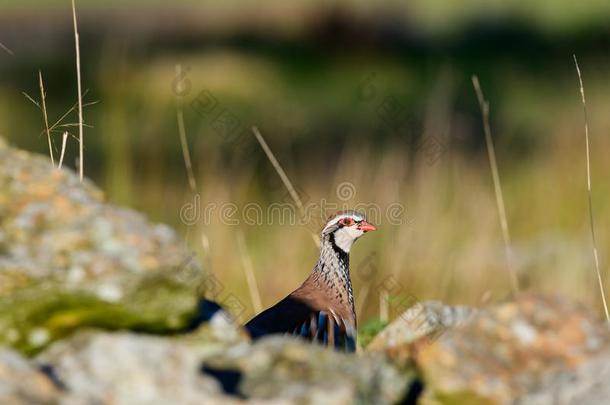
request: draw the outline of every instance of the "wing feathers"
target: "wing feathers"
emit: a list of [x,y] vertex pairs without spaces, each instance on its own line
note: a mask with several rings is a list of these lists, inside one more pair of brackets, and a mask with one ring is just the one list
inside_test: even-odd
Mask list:
[[277,304],[258,315],[246,324],[246,328],[254,339],[267,335],[286,333],[341,350],[353,352],[355,348],[356,337],[355,328],[351,326],[351,322],[347,322],[333,313],[329,314],[323,310],[319,310],[308,304],[296,298],[289,296]]

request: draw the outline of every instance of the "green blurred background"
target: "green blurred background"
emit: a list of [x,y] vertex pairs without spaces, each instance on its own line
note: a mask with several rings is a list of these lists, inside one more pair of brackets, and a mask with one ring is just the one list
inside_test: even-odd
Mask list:
[[[252,202],[264,208],[275,202],[292,202],[249,129],[256,124],[306,202],[326,200],[342,204],[373,203],[384,209],[399,203],[405,208],[398,225],[381,217],[380,232],[364,237],[353,253],[353,275],[361,320],[374,319],[380,315],[380,287],[390,276],[395,286],[390,295],[476,305],[508,296],[510,288],[479,111],[470,76],[477,73],[491,106],[491,121],[521,288],[564,293],[601,308],[593,266],[587,209],[583,114],[572,54],[578,55],[585,83],[592,140],[594,207],[604,275],[610,258],[610,162],[608,158],[610,119],[610,3],[604,0],[427,1],[245,1],[115,1],[77,0],[85,101],[98,103],[85,107],[85,173],[104,189],[110,201],[130,206],[179,229],[204,263],[225,284],[225,290],[243,298],[253,313],[243,267],[251,261],[265,307],[286,294],[306,276],[317,257],[310,233],[322,224],[320,217],[305,226],[267,221],[261,226],[227,225],[217,216],[187,224],[181,220],[180,209],[196,202],[202,211],[210,204],[234,203],[240,208]],[[41,112],[23,93],[39,101],[38,69],[43,75],[51,124],[76,102],[74,42],[69,1],[4,0],[0,8],[0,60],[0,135],[21,148],[49,154]],[[196,193],[188,188],[176,118],[177,98],[184,104],[185,127],[197,184]],[[52,136],[57,157],[64,130],[75,136],[76,113],[68,114]],[[64,164],[74,167],[79,144],[70,137]],[[349,199],[337,194],[337,187],[346,181],[354,187]],[[245,235],[246,249],[239,249],[239,234]],[[390,302],[389,317],[401,310]]]

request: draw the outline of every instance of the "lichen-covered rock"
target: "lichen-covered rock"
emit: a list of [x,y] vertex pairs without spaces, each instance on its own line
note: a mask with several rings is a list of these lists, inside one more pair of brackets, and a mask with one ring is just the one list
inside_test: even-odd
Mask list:
[[456,327],[466,322],[476,314],[477,309],[461,306],[450,306],[434,301],[417,303],[398,316],[393,322],[376,335],[366,348],[369,352],[385,352],[393,361],[402,365],[408,361],[420,345],[427,344],[441,336],[446,330]]
[[[591,383],[577,384],[577,380],[583,381],[595,370],[608,375],[608,368],[596,362],[598,357],[610,350],[610,333],[608,326],[586,309],[563,298],[532,295],[523,295],[515,301],[482,310],[471,320],[460,327],[448,330],[433,343],[422,348],[417,355],[417,363],[422,371],[426,387],[423,404],[491,404],[528,403],[536,398],[552,398],[551,403],[559,403],[553,398],[587,398],[586,393],[594,394],[590,390],[596,385]],[[610,402],[610,396],[605,396],[604,403]],[[567,381],[575,382],[571,386],[563,383]]]
[[274,337],[251,344],[245,340],[211,350],[207,337],[199,338],[200,332],[186,338],[166,338],[129,333],[81,332],[67,339],[55,343],[36,357],[35,362],[50,369],[49,373],[62,388],[60,400],[65,404],[181,404],[230,404],[234,403],[271,404],[350,404],[354,403],[389,404],[398,403],[405,394],[410,378],[396,369],[379,355],[356,356],[343,354],[290,337]]
[[201,357],[196,351],[180,341],[165,338],[125,333],[89,333],[85,332],[55,344],[38,356],[37,361],[50,367],[54,376],[63,387],[65,392],[62,398],[63,403],[100,404],[197,404],[204,402],[211,404],[227,403],[217,382],[201,373],[200,368]]
[[4,348],[0,348],[0,403],[13,405],[48,404],[53,404],[57,402],[60,393],[50,379],[33,364],[18,353]]
[[163,331],[179,328],[195,308],[196,300],[195,289],[202,274],[191,254],[168,226],[152,224],[137,212],[105,203],[101,192],[86,180],[82,184],[72,171],[54,169],[47,158],[11,148],[1,143],[0,148],[0,344],[10,345],[28,353],[37,351],[53,340],[84,326],[94,326],[114,329],[127,328],[149,331]]
[[271,401],[287,401],[291,403],[318,404],[391,404],[399,402],[405,396],[413,375],[401,373],[380,355],[368,354],[361,356],[340,353],[317,345],[312,345],[294,338],[276,336],[263,339],[252,345],[240,345],[205,359],[204,364],[209,373],[211,369],[216,373],[229,372],[240,376],[235,388],[238,393],[252,400]]
[[517,404],[540,405],[555,404],[553,405],[592,404],[603,404],[610,403],[610,351],[608,351],[586,362],[569,372],[557,373],[542,382],[539,388],[516,401]]

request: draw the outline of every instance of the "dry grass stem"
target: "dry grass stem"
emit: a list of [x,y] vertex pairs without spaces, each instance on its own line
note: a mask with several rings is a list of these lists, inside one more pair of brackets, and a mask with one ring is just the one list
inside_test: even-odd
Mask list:
[[251,259],[247,249],[244,236],[242,231],[237,231],[237,237],[238,247],[249,290],[253,307],[256,313],[262,312],[263,308],[261,299]]
[[[79,123],[70,123],[62,124],[63,120],[78,107],[78,101],[66,111],[55,123],[50,126],[50,131],[52,132],[56,130],[56,128],[65,127],[72,127],[79,126]],[[92,102],[84,103],[82,108],[97,104],[99,101],[94,101]],[[88,127],[92,127],[89,125],[83,124],[83,126]],[[79,138],[73,137],[77,140]],[[87,91],[83,94],[86,95]]]
[[389,304],[390,296],[388,291],[384,290],[380,293],[379,298],[379,319],[384,322],[388,322],[389,320]]
[[43,114],[45,129],[47,137],[50,157],[53,167],[55,167],[54,156],[53,151],[50,131],[48,121],[48,117],[46,107],[46,95],[44,89],[44,85],[42,75],[39,69],[39,83],[41,98],[41,107]]
[[363,285],[359,292],[357,302],[356,308],[356,312],[360,317],[365,307],[365,305],[368,299],[368,295],[370,290],[370,287],[368,283]]
[[75,0],[72,0],[72,10],[74,33],[75,42],[76,60],[77,79],[78,101],[79,129],[79,177],[81,182],[83,181],[84,173],[84,150],[83,127],[83,111],[82,96],[81,73],[80,59],[79,38],[75,6]]
[[[303,218],[305,218],[306,214],[302,202],[290,180],[264,139],[256,126],[252,126],[252,130],[257,140],[279,176],[294,202]],[[320,245],[320,241],[318,236],[312,232],[311,235],[313,240],[318,248]]]
[[5,45],[4,44],[0,42],[0,49],[2,49],[7,53],[12,56],[14,56],[14,52]]
[[[212,263],[210,251],[210,244],[209,239],[206,233],[201,229],[200,234],[201,254],[201,259],[204,266],[204,271],[207,272],[212,273]],[[188,232],[188,227],[187,230]]]
[[25,92],[22,92],[22,93],[26,98],[27,100],[31,102],[39,108],[40,108],[40,106],[39,102],[35,101],[30,95]]
[[576,55],[573,55],[575,65],[579,81],[582,104],[583,105],[585,134],[586,154],[587,178],[588,202],[590,226],[593,247],[593,251],[596,273],[601,296],[607,321],[610,323],[610,315],[605,296],[605,291],[602,279],[595,231],[593,210],[592,197],[591,167],[590,162],[590,142],[586,102],[583,83],[580,69],[577,60]]
[[[176,95],[177,121],[183,157],[187,174],[190,189],[195,194],[197,187],[193,172],[189,149],[186,137],[183,109],[183,100],[181,95]],[[182,69],[181,65],[176,65],[176,71],[177,77],[180,77]]]
[[472,79],[473,84],[481,111],[487,149],[493,181],[497,208],[500,220],[504,243],[508,269],[511,285],[513,293],[517,293],[519,289],[518,279],[513,264],[513,255],[511,245],[511,241],[503,196],[496,157],[494,145],[489,122],[489,104],[485,99],[477,76],[473,74]]
[[62,136],[62,144],[60,156],[58,165],[58,169],[61,169],[62,167],[64,156],[66,148],[67,140],[68,136],[68,132],[66,131],[65,131]]

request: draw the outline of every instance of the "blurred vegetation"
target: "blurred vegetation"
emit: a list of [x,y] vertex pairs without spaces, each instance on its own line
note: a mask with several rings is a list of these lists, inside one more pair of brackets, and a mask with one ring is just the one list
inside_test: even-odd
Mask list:
[[[578,54],[584,77],[593,143],[594,208],[605,275],[610,258],[610,162],[607,158],[610,97],[610,4],[606,1],[406,1],[306,1],[258,3],[234,0],[225,2],[189,1],[176,5],[159,1],[78,1],[85,99],[100,102],[86,108],[85,173],[103,187],[111,201],[131,206],[180,229],[205,263],[224,283],[226,289],[248,301],[248,290],[237,249],[236,228],[222,223],[218,217],[189,226],[180,220],[180,208],[197,201],[188,187],[176,123],[176,97],[181,96],[202,211],[207,204],[232,202],[241,208],[252,202],[265,206],[291,200],[248,128],[256,124],[307,202],[374,203],[385,209],[398,202],[406,207],[401,226],[381,221],[379,232],[365,236],[353,253],[354,282],[363,320],[378,316],[379,286],[391,274],[402,295],[470,304],[502,299],[510,290],[478,108],[469,77],[476,73],[491,104],[491,118],[520,280],[523,287],[565,293],[595,305],[600,305],[593,269],[587,214],[582,111],[572,53]],[[48,154],[41,113],[21,92],[39,100],[37,71],[44,75],[50,121],[58,119],[76,100],[73,41],[69,1],[4,1],[0,6],[0,40],[13,54],[0,50],[0,134],[22,148]],[[239,225],[246,235],[264,305],[270,305],[300,283],[316,260],[316,249],[308,233],[322,224],[320,219],[306,227],[277,223],[261,226]],[[335,191],[343,182],[353,183],[356,193],[346,202]],[[66,153],[66,164],[73,167],[79,145],[71,138]],[[216,104],[213,113],[192,106],[203,98]],[[357,266],[374,266],[373,277],[361,277]],[[53,134],[56,150],[61,145],[61,132]],[[77,122],[74,113],[63,122]],[[76,135],[73,126],[60,128]]]

